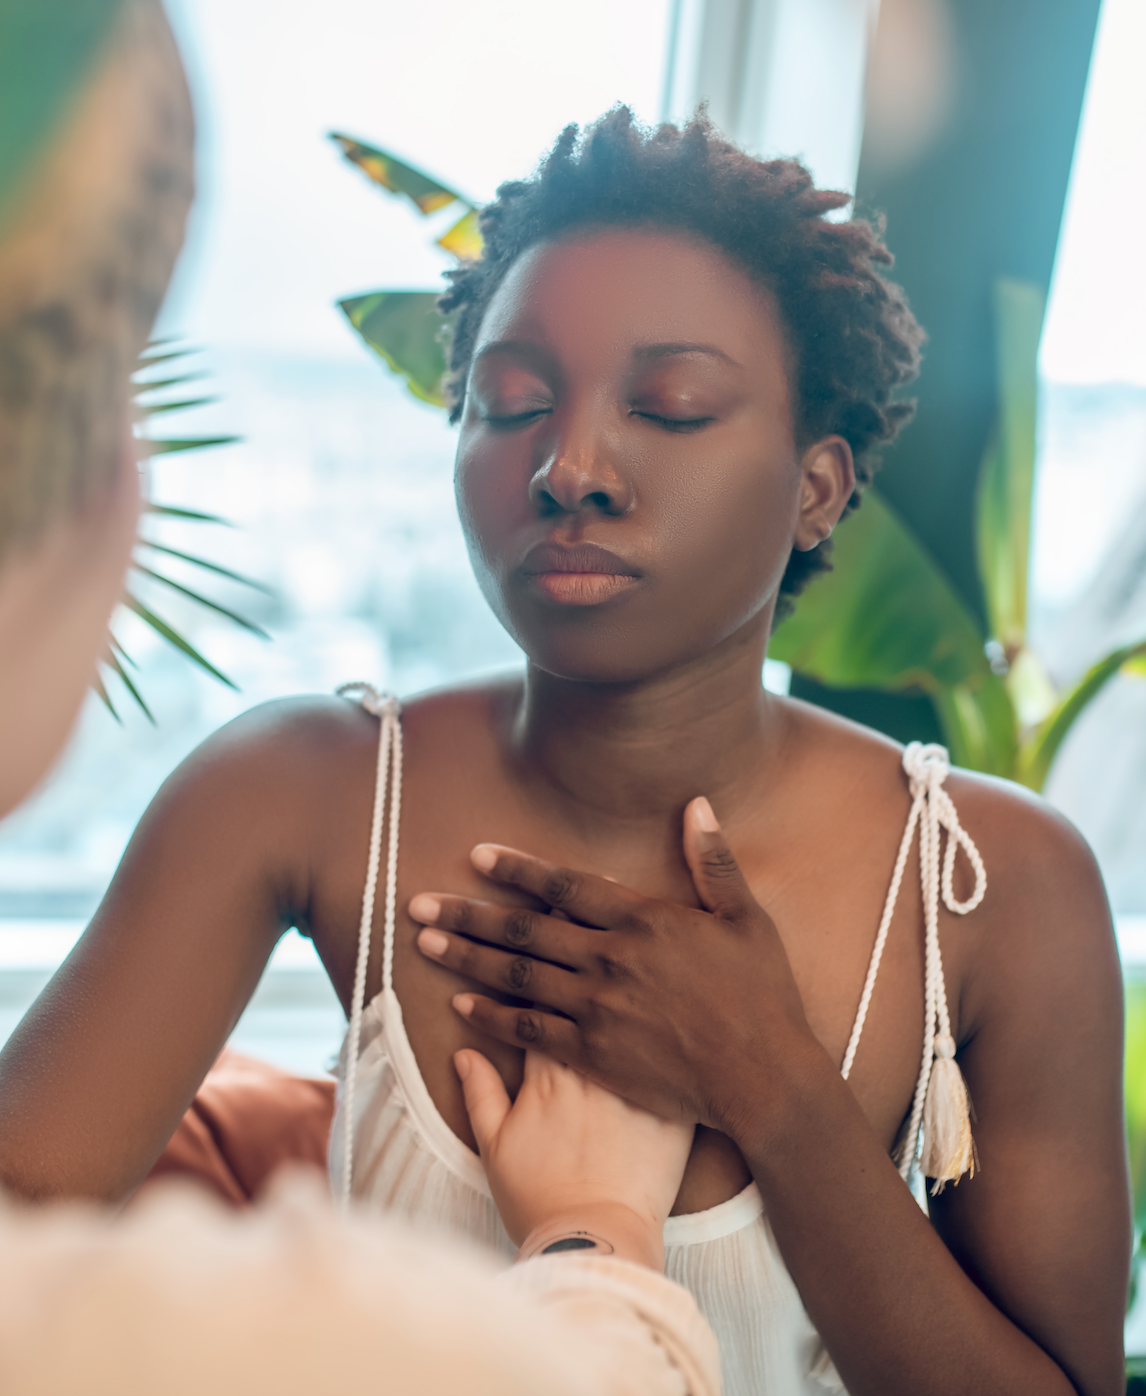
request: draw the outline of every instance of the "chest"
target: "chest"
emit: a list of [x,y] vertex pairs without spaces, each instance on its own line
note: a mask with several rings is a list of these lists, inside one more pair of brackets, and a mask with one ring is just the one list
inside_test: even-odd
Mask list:
[[[460,989],[486,990],[426,960],[414,945],[418,929],[405,910],[417,892],[443,892],[507,904],[527,899],[483,880],[470,865],[469,851],[477,842],[497,842],[576,868],[608,876],[647,895],[696,905],[695,893],[669,826],[659,838],[601,841],[556,827],[493,769],[461,781],[430,762],[408,761],[404,783],[397,874],[393,978],[415,1059],[432,1101],[448,1127],[471,1149],[475,1146],[451,1058],[460,1047],[475,1047],[492,1059],[513,1093],[521,1081],[521,1052],[483,1038],[453,1011],[450,1000]],[[808,817],[790,809],[784,818],[749,818],[727,828],[728,838],[757,899],[772,918],[786,949],[811,1028],[834,1061],[842,1062],[859,1002],[903,826],[898,808],[879,818],[818,819],[813,837]],[[909,859],[849,1082],[878,1139],[890,1150],[899,1132],[918,1073],[923,1013],[922,910],[917,860]],[[358,831],[348,826],[338,854],[327,859],[316,880],[310,928],[346,1010],[350,1008],[369,830],[368,801]],[[733,1197],[751,1178],[733,1143],[711,1130],[700,1129],[674,1212],[701,1211]],[[385,855],[375,908],[366,983],[368,1000],[382,987]],[[750,1093],[754,1083],[746,1078],[737,1088]]]

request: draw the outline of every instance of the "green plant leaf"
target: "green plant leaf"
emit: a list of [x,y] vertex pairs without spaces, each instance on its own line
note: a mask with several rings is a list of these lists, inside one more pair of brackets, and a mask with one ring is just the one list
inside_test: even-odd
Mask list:
[[177,439],[156,439],[141,437],[136,438],[137,452],[142,458],[149,458],[156,455],[227,445],[237,442],[242,438],[230,436]]
[[456,201],[466,202],[458,193],[384,151],[341,133],[331,132],[329,138],[340,147],[345,158],[360,169],[375,183],[393,193],[407,197],[425,216]]
[[[165,349],[161,352],[151,352],[156,348],[176,341],[170,340],[154,341],[144,353],[137,357],[137,368],[133,377],[137,378],[139,373],[148,370],[157,364],[187,357],[200,351],[191,345],[172,350]],[[141,383],[141,387],[149,386]]]
[[43,157],[99,62],[120,8],[119,0],[10,0],[0,2],[0,207],[7,222],[9,200],[17,201],[38,160]]
[[135,570],[180,593],[196,603],[226,617],[242,628],[265,639],[270,638],[266,631],[255,623],[237,613],[134,559],[132,565]]
[[393,371],[404,379],[415,396],[435,406],[445,406],[442,383],[446,370],[445,348],[441,337],[448,321],[437,309],[438,292],[379,291],[341,301],[340,306],[350,322],[370,347],[379,354]]
[[1131,977],[1126,984],[1125,1058],[1125,1107],[1136,1225],[1139,1230],[1146,1230],[1146,982]]
[[437,240],[437,245],[453,255],[460,261],[473,261],[480,258],[484,244],[479,225],[479,215],[475,209],[470,208],[459,221]]
[[122,725],[122,721],[108,693],[98,670],[92,674],[91,685],[113,718]]
[[1009,657],[1025,643],[1031,518],[1037,426],[1037,355],[1045,307],[1045,294],[1034,284],[1000,278],[994,288],[996,363],[999,419],[980,471],[976,509],[977,550],[991,632],[1003,645]]
[[[220,400],[214,396],[195,399],[149,405],[139,404],[139,410],[146,418],[161,414],[184,410],[211,404]],[[154,385],[146,385],[149,391]]]
[[234,691],[239,691],[238,686],[204,657],[182,636],[153,612],[137,597],[129,591],[122,602],[157,633],[209,674]]
[[1000,677],[989,671],[972,682],[936,690],[931,696],[952,762],[957,766],[1012,779],[1015,775],[1018,745],[1015,711],[1006,685]]
[[189,509],[159,504],[148,500],[142,507],[143,512],[163,517],[167,517],[196,522],[203,522],[221,525],[227,527],[235,527],[230,521],[220,516]]
[[132,380],[135,396],[146,394],[203,380],[207,375],[200,372],[194,372],[171,378],[155,380],[144,380],[138,377],[138,370]]
[[155,542],[149,539],[139,538],[137,545],[181,560],[217,575],[260,591],[269,596],[274,596],[274,590],[265,584],[205,559]]
[[131,696],[150,722],[155,725],[155,718],[132,680],[124,668],[113,649],[109,649],[104,661],[116,672]]
[[1055,756],[1077,718],[1110,680],[1129,662],[1134,662],[1146,655],[1146,640],[1117,648],[1092,666],[1077,684],[1062,696],[1052,712],[1020,749],[1018,778],[1032,789],[1041,790]]
[[821,682],[832,686],[895,689],[919,687],[932,694],[990,672],[983,650],[984,640],[971,614],[925,549],[877,491],[868,489],[862,507],[837,530],[832,572],[815,580],[774,634],[768,654]]

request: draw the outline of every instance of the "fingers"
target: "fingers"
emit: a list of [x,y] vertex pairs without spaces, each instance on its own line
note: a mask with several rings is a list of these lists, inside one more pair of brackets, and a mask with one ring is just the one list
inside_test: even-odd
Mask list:
[[582,1060],[583,1052],[579,1030],[576,1023],[539,1010],[516,1008],[499,1004],[483,996],[464,993],[455,996],[452,1002],[456,1011],[469,1022],[490,1036],[509,1045],[543,1052],[563,1064],[584,1071]]
[[531,999],[549,1008],[575,1016],[583,1003],[583,993],[576,972],[524,955],[519,955],[448,934],[435,927],[420,931],[417,941],[418,949],[429,958],[487,987],[522,998]]
[[473,1131],[483,1158],[496,1137],[512,1106],[503,1081],[496,1069],[481,1053],[467,1048],[454,1054],[454,1063],[462,1084],[465,1104]]
[[411,899],[409,910],[412,919],[422,924],[512,950],[574,969],[586,967],[590,955],[589,939],[599,934],[567,920],[523,907],[510,907],[457,896],[422,893]]
[[756,912],[759,908],[725,839],[708,800],[702,796],[692,800],[686,808],[684,820],[684,853],[699,897],[706,910],[728,921],[737,921],[748,912]]
[[480,844],[471,852],[471,860],[475,868],[493,881],[521,888],[551,907],[561,910],[586,926],[608,929],[624,925],[636,904],[646,899],[606,878],[558,866],[515,850],[492,844]]

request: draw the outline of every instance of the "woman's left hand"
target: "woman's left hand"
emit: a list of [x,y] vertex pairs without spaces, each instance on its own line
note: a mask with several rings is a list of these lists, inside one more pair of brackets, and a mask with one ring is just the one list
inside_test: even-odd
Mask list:
[[[505,1006],[481,995],[461,994],[454,998],[455,1009],[486,1033],[510,1045],[540,1050],[659,1116],[710,1125],[738,1141],[759,1131],[777,1072],[798,1071],[802,1053],[819,1049],[810,1031],[784,947],[769,916],[754,899],[705,799],[696,799],[684,811],[684,851],[703,910],[646,897],[601,877],[565,869],[510,849],[480,844],[472,853],[473,864],[490,880],[527,891],[560,916],[454,896],[421,893],[410,902],[410,916],[428,928],[419,934],[418,947],[430,958],[493,989],[532,1001],[532,1009]],[[737,1082],[758,1080],[761,1089],[748,1100]]]

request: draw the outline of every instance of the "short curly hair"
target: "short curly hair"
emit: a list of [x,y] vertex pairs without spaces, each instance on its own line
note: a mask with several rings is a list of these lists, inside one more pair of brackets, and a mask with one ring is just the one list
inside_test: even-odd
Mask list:
[[[856,488],[844,513],[856,507],[879,462],[879,452],[913,416],[914,402],[895,399],[894,392],[917,376],[923,335],[900,288],[880,274],[893,260],[878,229],[865,220],[830,221],[824,215],[849,203],[848,194],[815,189],[809,172],[795,160],[758,160],[718,135],[702,109],[683,129],[667,123],[653,130],[642,128],[624,106],[613,109],[582,133],[572,124],[564,130],[532,179],[504,183],[479,217],[484,243],[481,258],[447,274],[452,283],[438,304],[452,320],[446,389],[452,423],[460,419],[470,363],[485,310],[510,267],[530,246],[593,227],[654,227],[680,231],[706,240],[768,289],[778,305],[794,359],[797,440],[805,444],[835,433],[850,443],[856,462]],[[830,539],[808,552],[792,552],[781,584],[778,617],[815,573],[830,569]]]

